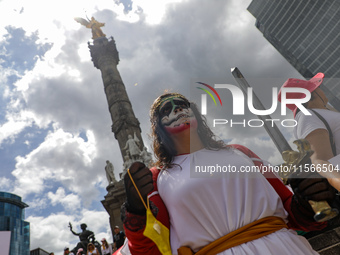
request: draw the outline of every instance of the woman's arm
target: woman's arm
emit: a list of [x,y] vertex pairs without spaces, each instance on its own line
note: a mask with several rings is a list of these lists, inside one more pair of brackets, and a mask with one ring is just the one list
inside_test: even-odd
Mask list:
[[[321,167],[322,171],[317,172],[327,179],[330,184],[336,189],[340,192],[340,173],[332,170],[336,167],[331,164],[327,161],[333,157],[334,157],[333,152],[331,148],[330,140],[328,131],[324,129],[317,129],[310,133],[306,138],[310,144],[311,148],[314,152],[312,156],[311,155],[311,160],[315,167]],[[323,166],[327,167],[328,171],[324,171]]]
[[334,157],[332,150],[328,131],[325,129],[316,129],[307,135],[305,139],[310,143],[311,147],[311,148],[314,152],[311,158],[313,164],[315,160],[319,159],[324,160],[328,160],[333,157]]
[[[315,168],[320,167],[322,171],[319,172],[323,177],[327,178],[328,182],[336,189],[339,191],[340,191],[340,172],[335,169],[338,169],[339,171],[339,165],[333,166],[329,161],[318,159],[314,159],[313,164],[315,164]],[[326,170],[327,168],[327,172]]]

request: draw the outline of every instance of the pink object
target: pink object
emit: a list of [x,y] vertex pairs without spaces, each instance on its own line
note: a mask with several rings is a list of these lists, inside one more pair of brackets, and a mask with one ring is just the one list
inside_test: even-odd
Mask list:
[[[302,88],[306,89],[311,92],[312,92],[322,84],[324,76],[326,76],[322,73],[317,73],[314,77],[309,80],[304,80],[291,78],[286,81],[282,86],[278,94],[278,99],[281,103],[281,92],[282,88],[289,88],[287,87],[296,88]],[[294,92],[290,92],[286,94],[286,98],[289,99],[298,99],[305,98],[305,94],[297,92],[293,93]],[[286,106],[293,112],[294,116],[295,117],[298,107],[294,104],[287,104]]]

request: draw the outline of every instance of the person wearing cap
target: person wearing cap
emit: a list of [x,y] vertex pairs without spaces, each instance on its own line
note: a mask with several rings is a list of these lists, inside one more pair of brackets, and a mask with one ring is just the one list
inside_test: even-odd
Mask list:
[[68,247],[65,247],[64,250],[64,255],[74,255],[74,253],[70,251]]
[[102,255],[111,255],[113,252],[111,244],[108,244],[106,239],[104,237],[101,241],[102,243],[101,247],[101,251]]
[[[311,93],[311,97],[309,101],[303,104],[310,115],[308,115],[300,110],[295,104],[287,104],[286,106],[292,111],[297,124],[294,128],[294,135],[296,139],[305,139],[309,142],[314,153],[311,157],[311,160],[315,167],[323,170],[324,166],[330,167],[330,171],[318,171],[322,175],[327,178],[330,184],[340,191],[340,176],[337,172],[332,170],[328,160],[340,154],[340,113],[330,109],[327,97],[320,87],[324,78],[324,73],[319,73],[309,80],[289,79],[283,84],[278,95],[278,98],[281,103],[282,88],[302,88],[307,90]],[[285,94],[287,99],[295,99],[300,100],[307,96],[303,93],[296,92],[292,93],[290,92]],[[340,168],[340,159],[339,163],[334,166]]]
[[124,242],[126,237],[124,232],[120,230],[119,226],[115,226],[114,229],[115,234],[113,238],[114,240],[114,250],[118,250],[122,245],[123,247]]
[[[309,231],[322,229],[327,224],[315,222],[313,218],[314,212],[305,198],[305,189],[294,194],[272,173],[265,177],[260,171],[242,174],[242,167],[261,167],[263,161],[247,148],[240,145],[227,145],[222,141],[217,139],[200,113],[197,106],[179,93],[165,93],[157,98],[151,107],[150,116],[154,151],[157,161],[155,167],[150,169],[140,162],[133,163],[124,178],[127,200],[122,207],[121,215],[128,241],[122,248],[128,247],[132,255],[153,254],[162,254],[158,249],[165,243],[145,236],[146,227],[150,226],[160,233],[159,224],[146,224],[147,213],[146,204],[148,204],[152,213],[163,226],[169,229],[171,254],[217,254],[230,255],[234,254],[253,255],[258,254],[293,255],[317,254],[304,237],[299,236],[291,229],[296,229]],[[231,166],[240,171],[202,175],[193,179],[190,166],[214,166]],[[334,196],[330,187],[318,186],[319,182],[312,182],[308,179],[303,181],[312,192],[308,194],[319,201],[325,194],[328,198]],[[253,227],[259,231],[254,231]]]

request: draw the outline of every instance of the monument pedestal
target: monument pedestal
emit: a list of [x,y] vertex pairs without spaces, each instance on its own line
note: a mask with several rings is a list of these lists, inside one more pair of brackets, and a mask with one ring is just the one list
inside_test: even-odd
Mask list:
[[125,202],[126,198],[125,191],[124,182],[125,181],[121,180],[118,182],[112,183],[106,188],[108,192],[108,193],[101,202],[108,213],[110,217],[109,217],[111,229],[112,234],[114,235],[114,226],[119,226],[121,231],[122,229],[123,231],[123,224],[120,217],[120,211],[121,205]]

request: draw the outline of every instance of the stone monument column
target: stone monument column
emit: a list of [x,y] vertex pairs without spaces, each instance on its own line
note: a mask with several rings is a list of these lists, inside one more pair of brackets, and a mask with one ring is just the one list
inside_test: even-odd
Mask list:
[[[122,171],[117,170],[124,173],[134,160],[144,160],[144,144],[141,135],[141,131],[140,124],[133,111],[132,106],[127,94],[124,84],[117,68],[119,61],[119,57],[115,42],[113,38],[108,39],[101,29],[105,24],[99,22],[92,17],[91,19],[75,18],[76,21],[92,31],[92,35],[93,43],[88,43],[93,63],[95,67],[101,71],[105,94],[108,102],[108,107],[112,121],[111,129],[117,139],[121,152],[124,163],[122,167]],[[114,233],[114,228],[117,224],[123,230],[123,225],[120,218],[120,208],[125,199],[125,192],[123,180],[116,181],[115,179],[107,175],[109,184],[106,188],[108,192],[104,200],[101,201],[104,207],[110,216],[110,220],[111,232]],[[110,170],[103,166],[103,170]]]
[[[132,143],[137,145],[137,150],[142,151],[144,146],[141,134],[140,124],[134,113],[123,82],[117,67],[119,60],[119,56],[114,39],[111,37],[109,41],[105,36],[94,39],[93,43],[88,45],[94,65],[97,68],[101,71],[105,94],[107,99],[109,112],[111,116],[112,122],[111,128],[118,142],[123,160],[126,165],[132,162],[131,148],[128,145]],[[114,233],[114,228],[117,224],[122,230],[123,228],[120,216],[120,208],[125,199],[125,192],[123,180],[120,181],[111,183],[107,187],[108,193],[103,201],[101,201],[104,207],[110,215],[110,224],[112,233]],[[122,167],[122,172],[126,171],[126,169]],[[136,156],[134,158],[136,161]]]
[[104,86],[104,91],[106,95],[108,106],[112,121],[112,131],[119,144],[123,160],[126,153],[126,149],[124,149],[128,140],[128,136],[137,137],[139,141],[137,144],[141,152],[144,146],[141,134],[140,124],[134,113],[124,85],[121,77],[117,68],[119,61],[119,57],[115,42],[112,36],[109,41],[106,37],[101,37],[94,39],[93,44],[89,44],[92,60],[96,68],[100,69]]

